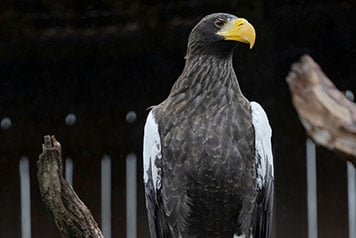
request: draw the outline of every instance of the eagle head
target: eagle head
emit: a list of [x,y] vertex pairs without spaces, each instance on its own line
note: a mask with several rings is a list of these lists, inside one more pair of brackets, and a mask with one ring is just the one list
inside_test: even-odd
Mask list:
[[225,13],[215,13],[205,17],[193,28],[189,36],[188,43],[188,54],[212,54],[224,56],[227,56],[231,54],[237,42],[249,44],[250,48],[254,46],[256,35],[254,27],[244,18],[239,18],[233,15]]

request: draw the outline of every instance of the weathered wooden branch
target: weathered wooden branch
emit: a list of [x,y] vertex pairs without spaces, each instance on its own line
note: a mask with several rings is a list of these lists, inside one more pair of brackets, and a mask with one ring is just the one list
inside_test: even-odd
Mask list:
[[300,119],[308,134],[315,143],[334,151],[342,153],[344,158],[352,162],[356,166],[356,104],[351,101],[341,92],[334,85],[323,72],[317,63],[309,56],[305,54],[298,63],[293,64],[292,68],[287,78],[288,83],[292,94],[292,100]]
[[61,146],[54,136],[44,136],[43,153],[39,156],[38,167],[38,178],[39,186],[42,198],[59,230],[63,237],[84,238],[98,238],[103,237],[102,233],[90,211],[77,195],[70,184],[63,178],[62,174],[63,170],[61,154]]

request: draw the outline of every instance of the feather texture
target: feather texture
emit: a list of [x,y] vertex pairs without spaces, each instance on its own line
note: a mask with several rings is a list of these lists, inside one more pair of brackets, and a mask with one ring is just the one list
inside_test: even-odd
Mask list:
[[255,132],[255,154],[257,169],[257,184],[259,193],[258,196],[256,208],[255,237],[258,238],[268,238],[272,236],[273,203],[274,204],[273,198],[274,192],[274,171],[272,150],[271,141],[272,131],[266,114],[262,107],[257,102],[251,102],[252,121]]
[[254,102],[250,103],[241,92],[232,64],[232,52],[236,43],[229,41],[225,41],[215,34],[217,30],[214,20],[223,18],[227,20],[237,19],[230,14],[213,14],[204,18],[192,31],[189,38],[185,68],[173,86],[166,100],[151,109],[146,122],[144,140],[144,178],[147,210],[151,238],[191,238],[210,237],[229,238],[233,237],[256,238],[271,238],[273,206],[273,162],[271,148],[271,132],[267,117],[261,106]]

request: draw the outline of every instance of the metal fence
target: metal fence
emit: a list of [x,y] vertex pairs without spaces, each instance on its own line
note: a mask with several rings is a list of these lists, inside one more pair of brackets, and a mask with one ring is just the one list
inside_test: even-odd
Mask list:
[[[308,238],[318,238],[318,217],[317,182],[317,162],[316,149],[314,144],[309,138],[306,142],[307,195]],[[133,153],[126,155],[126,233],[128,238],[137,238],[137,182],[139,178],[137,178],[137,156]],[[101,227],[105,238],[112,238],[111,230],[112,210],[111,201],[112,191],[112,158],[108,155],[104,155],[101,160]],[[30,179],[30,169],[35,169],[30,167],[29,159],[24,156],[19,161],[19,166],[21,206],[21,230],[22,238],[31,238],[31,196],[30,185],[32,181]],[[349,238],[356,238],[356,174],[354,166],[349,162],[347,166],[348,192],[348,202]],[[64,171],[67,181],[73,184],[74,165],[72,159],[68,158],[65,161]]]
[[[309,138],[306,142],[307,188],[308,225],[308,238],[318,238],[317,180],[316,151],[314,143]],[[137,194],[136,183],[141,180],[137,176],[137,156],[132,153],[126,156],[126,230],[128,238],[137,238]],[[112,158],[108,155],[104,155],[101,160],[101,226],[104,236],[108,238],[112,237],[111,230],[111,174],[112,166],[111,162]],[[31,238],[31,215],[30,170],[29,159],[23,156],[19,161],[19,169],[21,196],[21,224],[22,238]],[[354,166],[348,162],[347,168],[348,184],[349,238],[356,238],[356,174]],[[74,170],[73,162],[69,157],[65,161],[65,176],[69,183],[73,183],[73,176]]]
[[[127,200],[126,209],[126,226],[127,238],[137,238],[137,160],[137,156],[133,153],[126,156],[126,202]],[[111,174],[112,168],[112,158],[108,155],[104,155],[101,160],[101,227],[104,237],[108,238],[112,238],[111,229],[112,231],[111,222],[111,208],[112,183],[111,185],[112,178]],[[31,196],[30,185],[31,181],[30,176],[30,169],[35,169],[30,167],[29,159],[26,157],[22,157],[19,161],[20,190],[21,202],[21,234],[22,238],[31,238]],[[65,161],[64,171],[66,180],[73,185],[73,180],[74,166],[73,162],[69,157]]]
[[[318,211],[317,188],[317,165],[316,160],[317,160],[315,144],[309,139],[307,139],[306,144],[307,185],[307,205],[308,213],[307,211],[308,221],[308,238],[318,238]],[[354,166],[349,162],[347,162],[347,172],[348,204],[349,234],[349,238],[356,238],[356,174]]]

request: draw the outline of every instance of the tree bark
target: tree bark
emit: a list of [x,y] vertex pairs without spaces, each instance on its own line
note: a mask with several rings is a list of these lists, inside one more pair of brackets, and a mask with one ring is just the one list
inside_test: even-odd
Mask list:
[[92,237],[99,238],[103,237],[102,233],[90,211],[77,195],[70,184],[62,176],[63,168],[61,154],[61,146],[54,136],[44,136],[43,153],[39,156],[38,167],[38,173],[37,173],[40,191],[42,198],[59,230],[63,237],[73,237],[77,238]]
[[356,104],[349,100],[344,93],[339,91],[323,72],[317,63],[316,64],[310,56],[306,55],[301,57],[300,61],[294,64],[287,78],[288,83],[292,94],[292,100],[301,121],[311,139],[317,144],[338,152],[343,154],[342,158],[349,160],[355,165],[356,163]]

